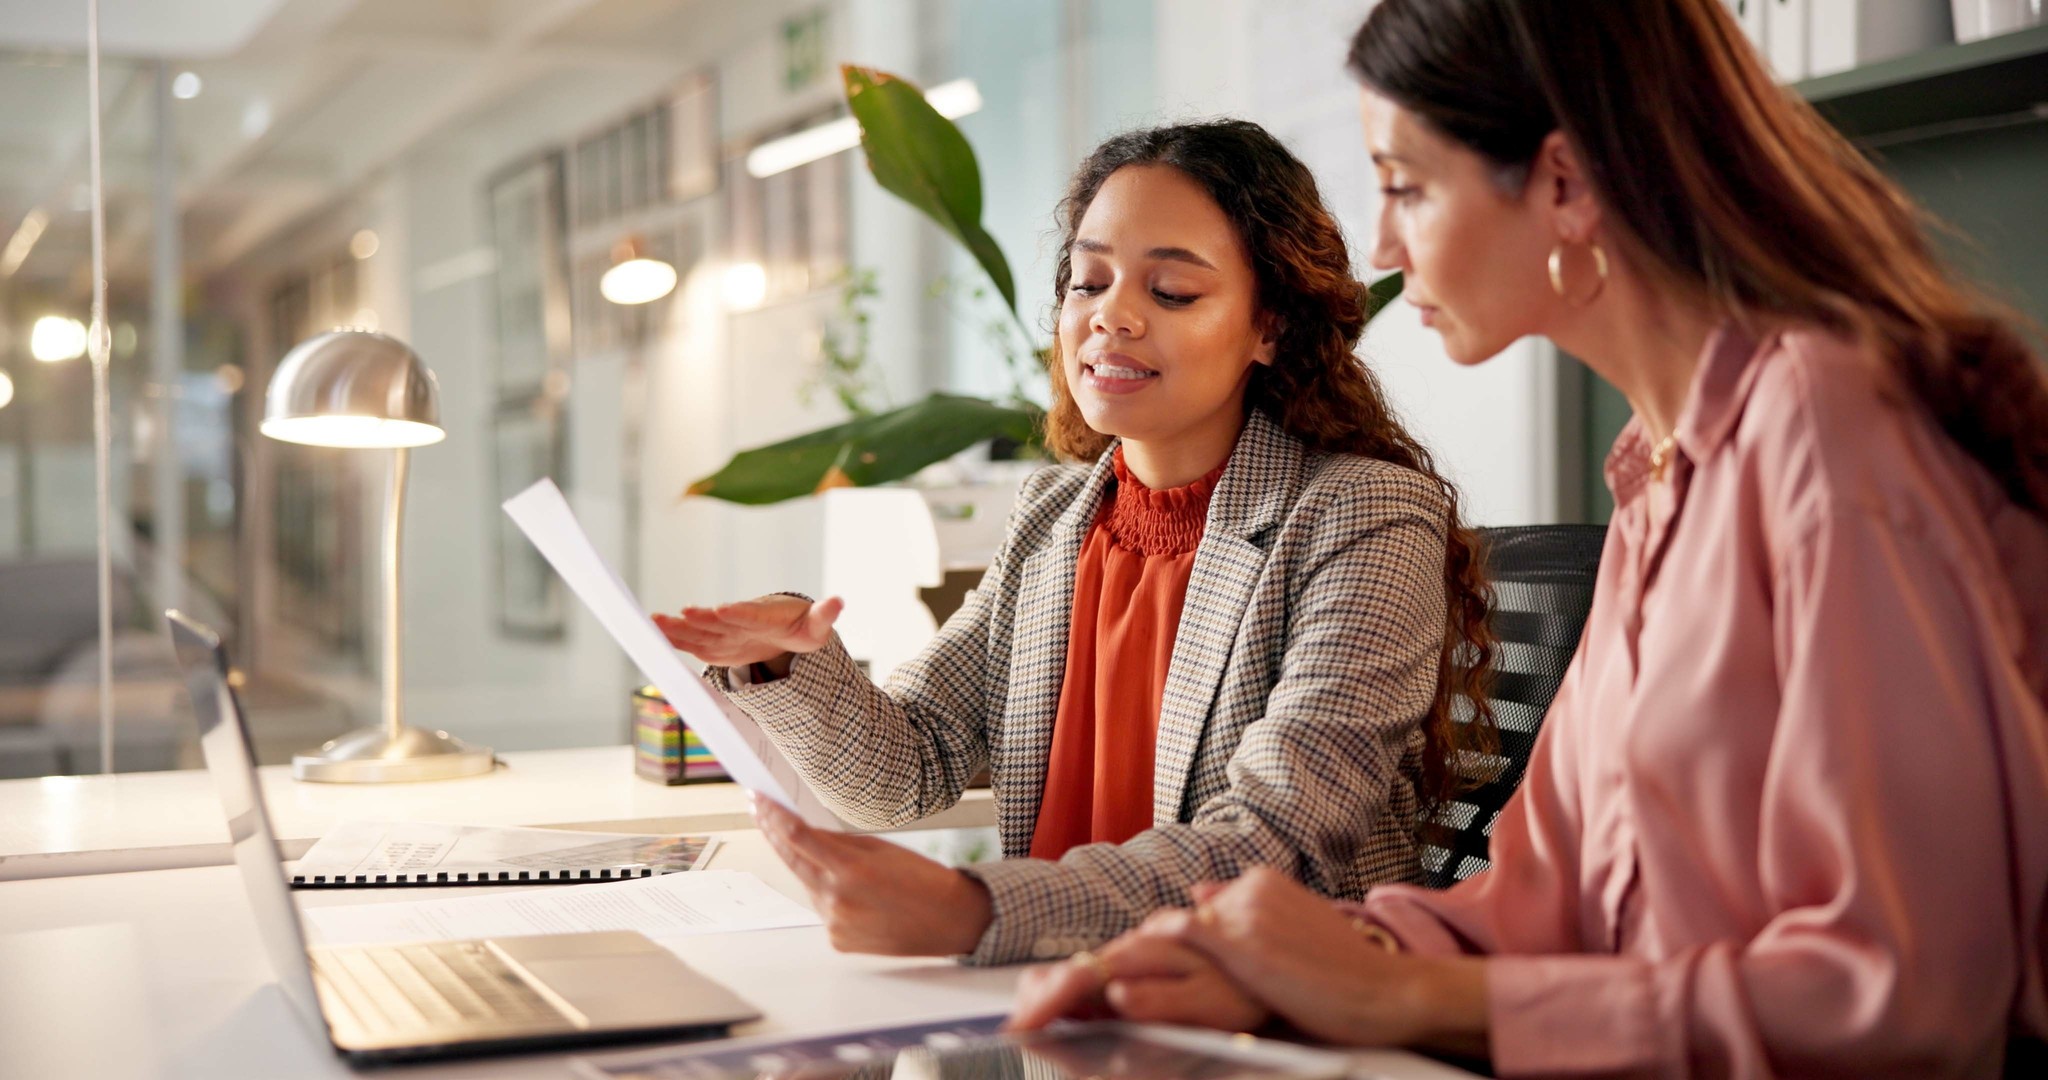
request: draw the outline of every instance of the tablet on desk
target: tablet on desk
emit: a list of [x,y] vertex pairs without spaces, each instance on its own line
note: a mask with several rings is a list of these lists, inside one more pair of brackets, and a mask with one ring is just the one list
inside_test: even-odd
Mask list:
[[1185,1028],[1105,1022],[1063,1024],[1041,1032],[997,1035],[1001,1016],[796,1039],[764,1039],[581,1060],[575,1064],[584,1080],[746,1080],[865,1080],[870,1077],[915,1080],[1221,1080],[1341,1078],[1351,1074],[1351,1061],[1343,1055],[1271,1040]]

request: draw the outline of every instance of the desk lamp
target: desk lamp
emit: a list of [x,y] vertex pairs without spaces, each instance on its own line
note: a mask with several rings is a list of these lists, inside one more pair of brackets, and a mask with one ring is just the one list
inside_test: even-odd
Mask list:
[[488,772],[495,762],[492,750],[467,744],[443,731],[430,731],[403,723],[401,681],[401,535],[409,449],[441,441],[446,436],[439,424],[437,383],[417,354],[403,342],[379,333],[344,329],[321,334],[297,345],[285,357],[268,385],[261,434],[282,441],[316,446],[391,450],[391,467],[383,531],[382,725],[353,731],[293,758],[294,776],[301,780],[335,782],[379,782],[442,779]]

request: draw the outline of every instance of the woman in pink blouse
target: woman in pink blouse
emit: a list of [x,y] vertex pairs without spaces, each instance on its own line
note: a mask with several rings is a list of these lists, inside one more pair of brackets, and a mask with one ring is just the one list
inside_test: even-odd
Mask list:
[[1544,334],[1625,392],[1636,413],[1606,461],[1616,504],[1590,621],[1520,789],[1495,826],[1492,869],[1446,892],[1382,886],[1360,906],[1336,909],[1268,871],[1200,889],[1195,910],[1166,912],[1100,951],[1032,975],[1014,1022],[1104,1008],[1132,1017],[1242,1028],[1275,1021],[1326,1042],[1414,1046],[1487,1059],[1503,1075],[1723,1076],[1820,1075],[1999,1076],[2039,1067],[2048,1020],[2048,381],[2013,323],[1938,264],[1905,195],[1769,76],[1717,0],[1382,0],[1352,42],[1368,144],[1385,192],[1374,261],[1407,274],[1407,294],[1459,363],[1483,363],[1521,335]]

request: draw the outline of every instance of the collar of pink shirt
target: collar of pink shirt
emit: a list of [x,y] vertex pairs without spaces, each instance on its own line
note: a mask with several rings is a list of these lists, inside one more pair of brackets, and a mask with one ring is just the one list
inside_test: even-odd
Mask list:
[[[1732,320],[1722,322],[1708,339],[1675,432],[1679,457],[1694,465],[1704,463],[1726,443],[1735,430],[1757,380],[1758,365],[1751,361],[1775,345],[1778,334],[1774,331],[1758,337]],[[1649,479],[1650,442],[1638,417],[1630,417],[1605,459],[1604,473],[1617,507],[1627,506],[1641,496]]]

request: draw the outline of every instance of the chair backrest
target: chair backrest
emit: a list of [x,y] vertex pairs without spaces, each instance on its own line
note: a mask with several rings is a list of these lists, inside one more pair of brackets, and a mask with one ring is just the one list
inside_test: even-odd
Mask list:
[[[1490,837],[1500,811],[1520,783],[1544,717],[1579,642],[1590,607],[1606,528],[1598,525],[1544,525],[1481,530],[1483,556],[1494,591],[1493,626],[1499,641],[1489,702],[1499,731],[1499,755],[1459,763],[1460,770],[1476,783],[1422,827],[1423,859],[1427,885],[1443,889],[1488,867]],[[1476,711],[1461,700],[1456,720],[1469,723]]]

